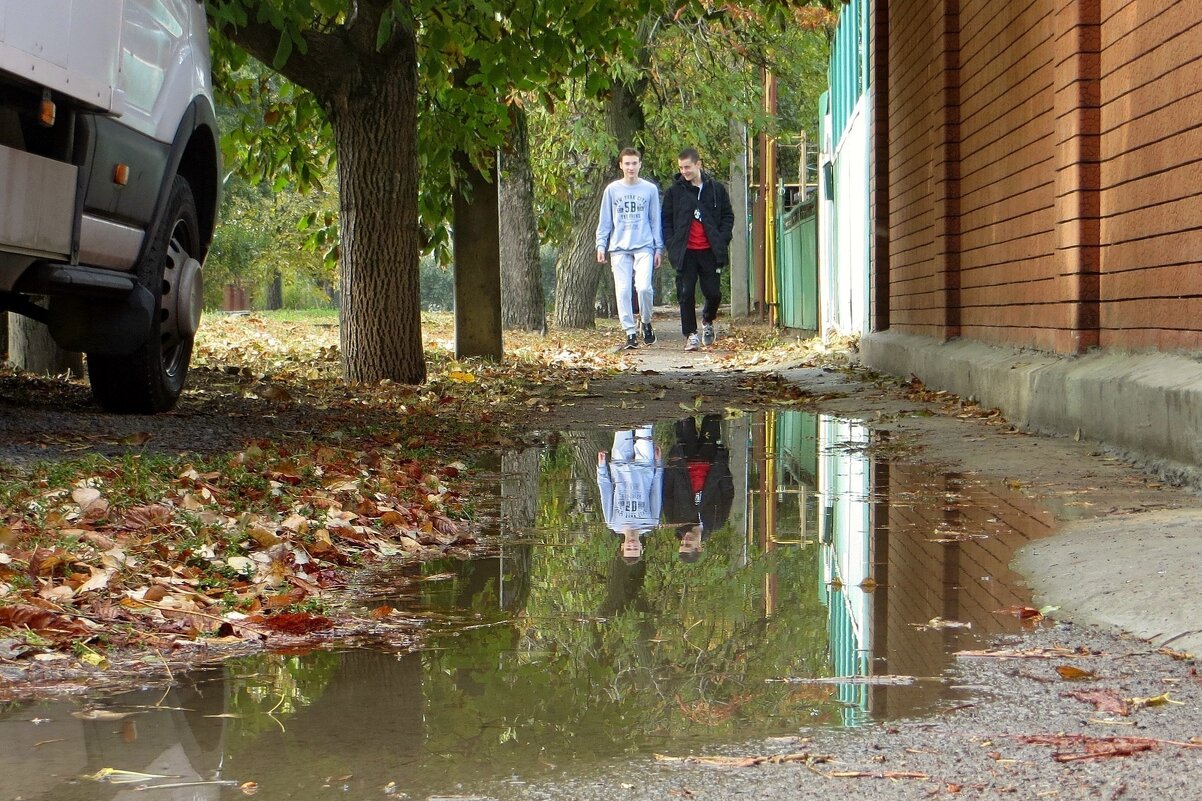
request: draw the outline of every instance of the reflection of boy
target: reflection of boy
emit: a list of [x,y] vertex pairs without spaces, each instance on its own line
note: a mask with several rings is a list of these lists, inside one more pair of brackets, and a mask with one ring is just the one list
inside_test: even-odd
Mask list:
[[726,523],[733,503],[733,479],[729,466],[729,452],[721,442],[721,418],[717,415],[705,415],[699,432],[695,418],[689,417],[675,423],[677,443],[670,450],[663,478],[663,509],[665,522],[677,526],[676,535],[680,541],[679,554],[682,561],[696,561],[703,549],[705,537]]
[[654,443],[650,425],[638,429],[615,432],[608,463],[605,450],[598,453],[597,479],[601,494],[601,504],[606,525],[613,531],[623,536],[622,555],[629,558],[639,558],[642,553],[641,535],[658,526],[661,510],[664,466],[660,450]]

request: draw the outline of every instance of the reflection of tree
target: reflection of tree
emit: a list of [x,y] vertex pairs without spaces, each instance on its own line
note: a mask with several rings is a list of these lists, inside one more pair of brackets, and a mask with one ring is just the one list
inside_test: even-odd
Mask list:
[[507,453],[502,456],[501,490],[502,535],[525,535],[535,523],[538,505],[539,473],[541,462],[541,450],[532,448],[527,450]]

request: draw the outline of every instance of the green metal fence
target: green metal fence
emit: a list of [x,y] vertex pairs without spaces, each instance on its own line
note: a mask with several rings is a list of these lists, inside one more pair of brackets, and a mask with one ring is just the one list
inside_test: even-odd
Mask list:
[[778,218],[777,280],[779,304],[779,324],[787,328],[814,331],[818,330],[818,235],[816,195],[812,194],[809,198],[794,206]]

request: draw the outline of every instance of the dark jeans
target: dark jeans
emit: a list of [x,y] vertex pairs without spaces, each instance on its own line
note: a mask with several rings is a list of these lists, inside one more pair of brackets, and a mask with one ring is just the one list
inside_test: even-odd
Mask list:
[[715,257],[711,249],[704,250],[687,250],[676,276],[676,285],[681,317],[681,329],[685,337],[698,331],[695,302],[695,289],[699,281],[705,302],[702,313],[702,323],[712,323],[716,317],[721,301],[721,282]]

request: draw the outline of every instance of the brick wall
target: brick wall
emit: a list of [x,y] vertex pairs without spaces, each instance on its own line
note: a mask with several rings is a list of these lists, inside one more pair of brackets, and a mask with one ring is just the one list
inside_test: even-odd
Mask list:
[[875,87],[874,101],[887,110],[887,128],[874,136],[874,154],[887,159],[887,169],[877,173],[875,206],[889,233],[889,244],[874,261],[876,291],[889,295],[875,326],[941,338],[958,337],[1072,353],[1094,347],[1202,350],[1202,271],[1195,268],[1202,241],[1202,4],[1190,0],[1156,3],[1120,0],[934,0],[927,3],[876,3],[874,31],[886,33],[887,55],[872,55],[884,85]]
[[1101,1],[1100,218],[1100,343],[1106,347],[1202,350],[1202,272],[1197,263],[1202,256],[1202,66],[1202,4],[1190,1],[1150,3],[1127,0]]
[[960,269],[961,335],[995,343],[1027,343],[1050,347],[1064,312],[1057,308],[1054,221],[1054,143],[1051,3],[1046,0],[962,0],[959,14],[960,64]]
[[[888,253],[889,319],[891,326],[900,326],[911,332],[935,336],[944,335],[944,301],[941,287],[933,269],[933,243],[934,215],[931,154],[932,118],[936,97],[929,91],[936,62],[928,47],[937,16],[927,3],[908,3],[903,7],[899,4],[888,10],[889,43],[887,86],[889,182],[887,187],[890,240]],[[885,13],[878,2],[875,14]]]

